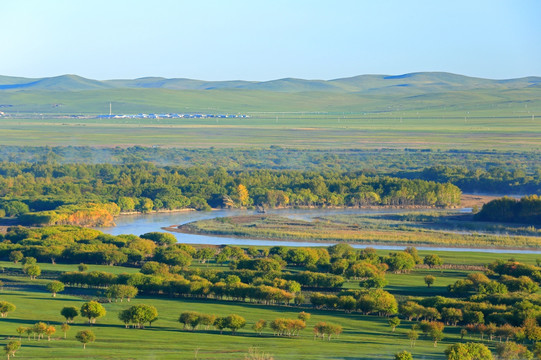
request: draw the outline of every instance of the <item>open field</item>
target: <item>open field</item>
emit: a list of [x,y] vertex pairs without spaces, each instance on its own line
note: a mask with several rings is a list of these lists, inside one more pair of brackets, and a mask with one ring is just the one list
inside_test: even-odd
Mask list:
[[471,118],[465,122],[463,117],[451,119],[433,118],[417,118],[383,115],[309,115],[279,114],[272,116],[255,114],[249,119],[157,119],[129,120],[120,119],[108,120],[86,119],[0,119],[1,145],[52,145],[125,146],[135,145],[175,147],[263,147],[278,145],[295,148],[326,149],[349,148],[401,148],[464,149],[477,150],[496,149],[500,151],[541,151],[541,122],[530,118]]

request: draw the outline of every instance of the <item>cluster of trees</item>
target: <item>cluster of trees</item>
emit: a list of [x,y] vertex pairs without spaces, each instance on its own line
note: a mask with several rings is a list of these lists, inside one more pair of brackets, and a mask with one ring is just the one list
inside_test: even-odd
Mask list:
[[420,171],[406,171],[395,175],[411,178],[418,178],[430,181],[443,182],[441,183],[449,182],[457,186],[464,192],[483,193],[512,194],[537,193],[541,193],[541,167],[537,164],[533,164],[529,172],[525,167],[519,166],[509,166],[501,163],[497,165],[493,164],[489,167],[479,166],[468,168],[460,164],[431,166]]
[[[116,264],[129,264],[136,265],[155,256],[161,256],[165,253],[172,256],[179,253],[179,262],[183,260],[191,263],[191,256],[180,248],[172,247],[158,251],[158,247],[166,247],[151,240],[138,237],[134,235],[123,235],[115,236],[104,234],[100,231],[73,226],[55,226],[40,228],[27,228],[18,226],[8,228],[6,234],[0,234],[0,258],[12,261],[16,263],[25,258],[24,264],[25,268],[31,266],[38,266],[29,260],[44,262],[82,263],[115,265]],[[24,271],[30,276],[39,276],[38,269],[33,267]],[[175,238],[169,234],[175,243]]]
[[359,172],[315,172],[288,170],[269,170],[227,171],[222,168],[185,168],[176,166],[160,167],[147,163],[123,165],[100,164],[96,165],[75,164],[71,165],[15,163],[0,163],[0,207],[8,216],[18,216],[28,224],[77,224],[87,226],[109,225],[118,211],[134,211],[149,212],[154,210],[191,208],[202,210],[212,207],[287,206],[339,206],[398,205],[451,206],[459,204],[461,191],[453,184],[379,176],[368,177]]
[[152,326],[152,322],[156,321],[158,318],[158,311],[154,306],[150,305],[142,304],[131,306],[131,307],[120,312],[118,317],[125,325],[127,329],[130,324],[135,328],[144,328],[144,323],[149,323],[149,326]]
[[[70,272],[63,273],[60,278],[63,283],[73,286],[109,287],[104,293],[111,299],[116,298],[120,299],[124,290],[128,291],[132,294],[139,292],[146,294],[176,296],[198,298],[232,299],[239,301],[248,301],[267,304],[286,304],[295,299],[296,294],[277,287],[262,285],[252,285],[241,282],[238,276],[230,275],[223,279],[219,278],[214,283],[202,277],[194,275],[187,278],[178,274],[172,274],[150,275],[138,273],[134,274],[122,274],[118,275],[104,272],[94,271],[88,273]],[[275,278],[273,283],[283,283],[288,286],[287,281],[282,282]],[[297,290],[300,291],[300,286],[296,286]]]
[[513,198],[505,197],[493,200],[483,205],[482,210],[475,215],[475,220],[486,221],[520,223],[536,225],[541,224],[541,199],[538,195],[524,196],[519,201]]
[[181,313],[178,321],[185,327],[183,329],[196,330],[199,325],[206,326],[206,330],[211,326],[213,326],[222,333],[224,329],[230,329],[233,335],[240,329],[245,327],[246,323],[245,318],[236,314],[220,317],[210,314],[204,314],[191,311]]
[[343,329],[341,325],[332,324],[324,322],[320,322],[315,325],[313,330],[314,332],[314,338],[320,338],[324,339],[326,338],[330,341],[332,336],[334,335],[338,336],[342,333]]
[[[49,325],[43,322],[39,322],[30,327],[19,326],[16,330],[20,337],[25,333],[28,337],[28,341],[33,334],[34,340],[36,340],[36,336],[38,341],[46,335],[49,342],[52,336],[56,333],[56,327],[52,325]],[[61,327],[65,337],[70,327],[67,324],[63,324]]]
[[337,294],[324,294],[317,292],[313,293],[310,297],[310,303],[315,307],[319,309],[323,308],[343,310],[347,312],[359,311],[365,314],[377,314],[380,316],[389,316],[398,313],[398,304],[396,299],[393,295],[386,291],[381,289],[373,289],[371,290],[361,290],[351,291],[353,290],[342,291]]

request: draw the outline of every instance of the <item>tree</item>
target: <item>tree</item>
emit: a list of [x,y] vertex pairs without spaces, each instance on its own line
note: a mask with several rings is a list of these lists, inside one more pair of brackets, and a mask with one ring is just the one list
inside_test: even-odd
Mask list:
[[34,264],[35,265],[27,265],[23,268],[23,272],[29,276],[32,280],[41,275],[41,270],[39,266]]
[[221,335],[223,331],[223,329],[227,328],[227,318],[225,317],[219,317],[215,320],[214,325],[220,332]]
[[428,288],[430,288],[430,286],[434,284],[436,278],[435,277],[431,275],[428,275],[424,277],[424,281]]
[[137,295],[138,291],[136,287],[130,285],[114,284],[107,289],[105,293],[106,297],[111,301],[111,299],[115,299],[116,302],[119,298],[121,303],[125,297],[128,302]]
[[298,319],[299,319],[306,322],[307,321],[311,318],[311,314],[309,313],[307,313],[303,311],[298,314]]
[[257,321],[252,327],[253,330],[259,334],[257,335],[261,335],[261,334],[263,330],[267,325],[267,324],[266,320],[261,319]]
[[67,323],[63,323],[61,326],[61,330],[63,331],[64,335],[64,339],[66,339],[67,333],[69,331],[70,327]]
[[33,265],[37,264],[37,259],[34,257],[24,257],[22,260],[22,264],[25,265]]
[[493,356],[491,352],[484,344],[476,343],[456,343],[451,345],[445,350],[445,354],[448,360],[493,360]]
[[56,280],[49,283],[48,283],[46,287],[48,291],[52,293],[52,297],[56,297],[56,294],[59,292],[63,291],[65,287],[63,283],[59,281]]
[[429,266],[430,267],[438,266],[443,265],[443,261],[439,256],[435,254],[431,254],[424,257],[423,262],[424,264]]
[[80,311],[81,315],[88,318],[90,324],[91,324],[95,323],[96,319],[100,317],[102,317],[106,315],[106,311],[104,307],[99,303],[95,301],[91,301],[83,304]]
[[76,339],[83,344],[83,348],[86,349],[86,344],[89,343],[94,342],[96,338],[94,333],[90,330],[85,330],[83,331],[79,331],[76,335]]
[[207,330],[209,329],[211,325],[213,325],[216,319],[216,315],[210,314],[200,314],[199,319],[199,323],[200,325],[204,325]]
[[412,354],[405,350],[395,354],[395,360],[413,360]]
[[25,334],[26,332],[27,327],[21,326],[20,326],[16,328],[16,332],[20,335],[19,336],[21,340],[22,334]]
[[444,336],[443,333],[444,324],[440,322],[431,322],[430,325],[429,331],[429,335],[432,339],[434,342],[434,347],[436,347],[438,341],[442,340]]
[[135,305],[119,313],[119,319],[125,323],[127,328],[129,323],[133,323],[135,327],[140,328],[144,328],[144,324],[148,322],[150,324],[158,318],[158,314],[157,310],[154,306],[143,304]]
[[419,333],[413,328],[407,332],[407,336],[410,341],[410,347],[414,348],[416,340],[419,338]]
[[232,314],[232,315],[227,316],[227,328],[231,329],[233,335],[238,330],[246,325],[246,320],[242,317],[236,314]]
[[153,241],[160,246],[167,246],[172,245],[177,243],[177,241],[176,237],[172,234],[168,233],[154,232],[150,232],[144,234],[140,236],[141,238],[146,239]]
[[7,317],[7,316],[9,312],[13,312],[16,308],[16,306],[6,301],[0,301],[0,314],[2,318]]
[[45,333],[46,333],[48,337],[48,341],[50,341],[51,336],[56,332],[56,328],[53,326],[51,325],[46,328]]
[[80,272],[84,272],[88,271],[88,265],[84,264],[85,263],[80,263],[78,266],[79,273]]
[[19,350],[21,346],[21,342],[19,341],[10,341],[9,343],[4,346],[4,350],[7,356],[7,359],[9,360],[10,358],[10,356],[15,356],[15,353]]
[[397,316],[389,318],[388,322],[390,327],[391,327],[393,333],[395,331],[396,327],[400,325],[400,320]]
[[195,330],[199,323],[200,314],[198,312],[188,311],[181,313],[181,314],[178,321],[183,324],[184,329],[189,328],[191,328],[192,331]]
[[38,335],[38,341],[41,339],[46,332],[48,327],[47,324],[46,324],[42,322],[37,322],[33,327],[33,332]]
[[503,343],[496,344],[496,351],[498,355],[499,359],[506,360],[531,359],[533,358],[532,354],[527,350],[526,346],[518,344],[514,342],[507,342]]
[[24,256],[22,252],[20,251],[11,251],[9,255],[9,260],[15,263],[16,264],[24,258]]
[[77,308],[72,306],[70,307],[64,307],[60,312],[62,316],[66,318],[66,323],[74,322],[73,321],[73,319],[79,315],[79,312]]
[[239,184],[236,189],[238,194],[239,204],[241,207],[250,205],[251,204],[251,200],[247,189],[243,184]]

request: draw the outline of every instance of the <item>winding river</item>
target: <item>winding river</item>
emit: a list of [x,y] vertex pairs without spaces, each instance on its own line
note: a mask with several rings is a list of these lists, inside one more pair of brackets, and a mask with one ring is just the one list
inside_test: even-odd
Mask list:
[[[117,227],[100,228],[99,230],[112,235],[129,234],[141,235],[148,232],[161,231],[163,227],[174,225],[180,225],[199,220],[221,217],[254,214],[254,211],[240,210],[219,210],[208,212],[198,212],[194,211],[184,212],[159,213],[135,215],[124,215],[115,219]],[[173,233],[181,243],[194,244],[257,246],[276,246],[309,247],[334,245],[330,242],[313,242],[266,240],[228,237],[178,233]],[[412,210],[393,210],[325,209],[279,209],[267,211],[268,213],[301,220],[310,220],[315,217],[327,215],[354,214],[364,213],[369,214],[397,212],[407,212]],[[428,246],[415,246],[420,250],[430,250],[464,252],[464,251],[494,253],[518,253],[541,254],[541,250],[498,249],[494,248],[463,248]],[[394,245],[373,245],[367,245],[377,249],[392,250],[402,250],[406,246]],[[362,244],[351,244],[356,248],[363,248],[367,246]],[[469,212],[472,210],[467,208],[459,211]]]

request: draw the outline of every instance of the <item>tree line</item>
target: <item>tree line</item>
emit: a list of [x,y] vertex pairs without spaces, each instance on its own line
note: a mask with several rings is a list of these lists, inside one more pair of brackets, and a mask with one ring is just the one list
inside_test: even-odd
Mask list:
[[461,192],[455,185],[421,180],[412,180],[383,176],[366,176],[361,172],[347,172],[331,171],[319,172],[288,170],[267,170],[227,171],[222,168],[180,167],[176,166],[160,167],[149,163],[121,165],[101,164],[96,165],[76,164],[19,164],[2,162],[0,166],[0,209],[8,216],[20,216],[26,214],[22,219],[25,223],[50,225],[54,224],[99,225],[109,220],[104,212],[114,217],[120,211],[137,211],[144,212],[190,208],[201,210],[216,208],[261,206],[265,207],[330,206],[370,206],[374,205],[423,206],[454,206],[459,204]]

